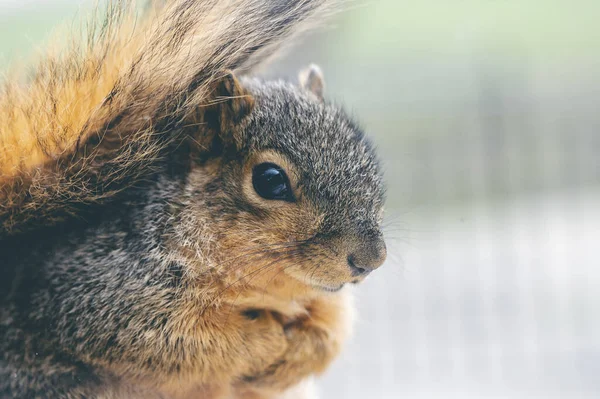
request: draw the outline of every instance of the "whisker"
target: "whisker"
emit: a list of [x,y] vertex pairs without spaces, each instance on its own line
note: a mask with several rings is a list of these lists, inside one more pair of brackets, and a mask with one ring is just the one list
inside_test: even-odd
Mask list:
[[[228,258],[217,264],[212,267],[217,268],[225,265],[245,257],[252,255],[261,255],[270,253],[278,251],[278,250],[296,246],[305,243],[305,241],[297,241],[293,242],[272,244],[262,244],[252,248],[241,254],[232,258]],[[266,249],[263,247],[267,247]]]
[[208,307],[215,303],[215,301],[221,297],[225,292],[243,280],[262,271],[276,263],[280,261],[280,259],[273,260],[274,261],[262,266],[259,268],[248,273],[237,279],[233,282],[229,284],[223,289],[219,292],[217,294],[213,300],[207,304],[201,312],[204,313]]
[[[241,290],[236,296],[233,302],[230,306],[230,309],[226,318],[225,323],[226,324],[231,314],[231,313],[235,307],[236,303],[239,298],[240,294],[241,296]],[[249,273],[249,275],[254,273],[258,271],[263,271],[263,272],[271,266],[281,260],[277,260],[273,261],[257,270],[252,273]],[[258,275],[255,275],[250,278],[249,282],[254,278]]]
[[[280,270],[266,282],[264,287],[263,294],[263,298],[266,293],[268,285],[276,278],[282,273],[286,270],[294,266],[298,266],[298,264],[297,263],[293,263],[286,266],[285,266]],[[291,259],[300,254],[300,251],[290,251],[284,259],[281,260],[285,261]]]

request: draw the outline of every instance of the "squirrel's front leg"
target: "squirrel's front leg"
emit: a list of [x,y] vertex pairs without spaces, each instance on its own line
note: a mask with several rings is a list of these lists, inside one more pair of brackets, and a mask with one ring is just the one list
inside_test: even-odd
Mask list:
[[263,310],[232,308],[230,312],[220,308],[207,311],[202,322],[192,328],[193,331],[186,329],[185,333],[195,336],[193,345],[185,348],[186,352],[194,350],[199,352],[184,374],[178,373],[172,376],[159,390],[168,397],[181,398],[197,398],[199,394],[204,398],[224,398],[229,396],[226,392],[241,375],[251,375],[259,373],[266,369],[285,353],[289,344],[287,335],[281,322],[272,312]]
[[292,321],[284,327],[288,343],[287,349],[277,361],[258,374],[246,376],[238,388],[240,391],[247,390],[263,391],[264,395],[259,397],[269,397],[274,392],[281,392],[297,384],[309,376],[323,372],[337,355],[350,330],[352,319],[352,308],[348,292],[325,296],[314,300],[307,306],[308,315],[301,319]]

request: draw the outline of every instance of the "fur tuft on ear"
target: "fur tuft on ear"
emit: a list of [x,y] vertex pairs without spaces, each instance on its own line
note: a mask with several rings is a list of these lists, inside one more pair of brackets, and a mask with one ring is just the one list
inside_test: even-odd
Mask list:
[[229,129],[233,128],[241,123],[241,122],[252,110],[254,106],[254,99],[250,93],[243,87],[231,71],[227,71],[224,77],[219,80],[216,85],[215,94],[216,107],[220,109],[220,113],[221,133],[225,133]]
[[190,133],[197,148],[200,152],[210,151],[213,147],[217,138],[222,145],[229,148],[240,148],[244,144],[240,126],[243,121],[250,113],[254,106],[254,98],[241,84],[231,71],[226,71],[224,75],[216,80],[213,87],[209,102],[198,107],[187,123],[188,127],[195,130]]
[[324,83],[324,77],[320,67],[314,64],[310,64],[307,68],[303,69],[299,74],[299,79],[301,88],[310,92],[314,94],[319,100],[323,101]]

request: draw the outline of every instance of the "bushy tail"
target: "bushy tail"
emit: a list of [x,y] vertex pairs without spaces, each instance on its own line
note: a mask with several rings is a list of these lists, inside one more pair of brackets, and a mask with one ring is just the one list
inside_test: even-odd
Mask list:
[[39,64],[30,82],[23,85],[12,79],[5,83],[0,96],[0,237],[26,229],[31,222],[50,224],[79,213],[82,207],[110,198],[148,172],[185,115],[199,105],[210,101],[211,86],[227,69],[242,72],[250,71],[274,53],[295,34],[311,26],[330,10],[333,0],[157,0],[141,21],[130,2],[116,0],[109,4],[105,19],[93,19],[85,40],[56,55],[48,54]]

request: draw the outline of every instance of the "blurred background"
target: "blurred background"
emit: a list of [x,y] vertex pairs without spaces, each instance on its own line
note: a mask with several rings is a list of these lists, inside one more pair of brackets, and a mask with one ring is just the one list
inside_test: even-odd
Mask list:
[[[386,226],[389,262],[355,290],[359,317],[354,336],[339,360],[319,382],[321,398],[600,398],[600,255],[600,205],[600,2],[596,0],[378,0],[350,3],[350,10],[339,14],[323,29],[307,37],[263,73],[295,80],[298,69],[313,61],[323,67],[329,98],[344,105],[357,118],[379,148],[385,167],[389,187]],[[34,53],[57,25],[71,22],[93,4],[88,0],[0,0],[0,68]]]

